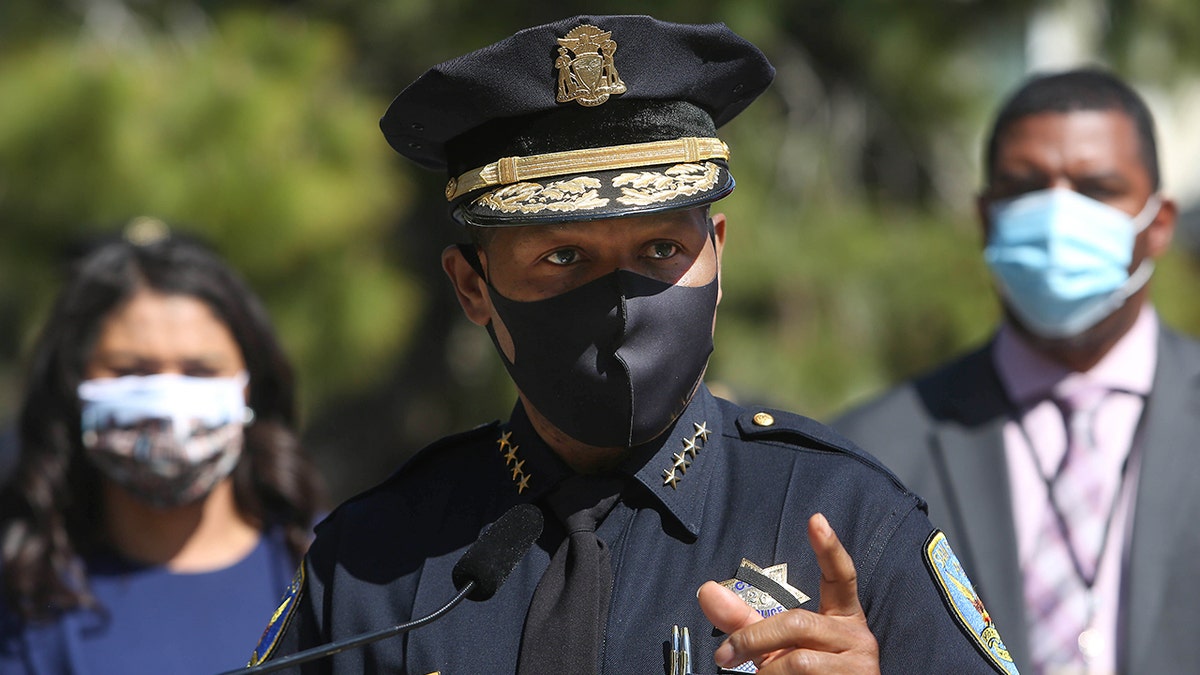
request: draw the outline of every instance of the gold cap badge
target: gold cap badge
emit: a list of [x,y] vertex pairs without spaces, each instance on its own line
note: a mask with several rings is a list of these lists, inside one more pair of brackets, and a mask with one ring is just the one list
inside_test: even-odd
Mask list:
[[626,87],[617,72],[613,58],[618,45],[611,38],[611,31],[604,31],[595,26],[584,24],[569,31],[566,36],[557,40],[559,47],[555,65],[558,71],[557,102],[562,103],[575,101],[584,106],[597,106],[608,100],[610,95],[618,95],[626,92]]

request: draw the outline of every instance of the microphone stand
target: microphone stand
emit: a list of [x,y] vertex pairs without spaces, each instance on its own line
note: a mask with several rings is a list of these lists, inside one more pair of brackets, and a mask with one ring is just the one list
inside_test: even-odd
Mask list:
[[475,580],[469,580],[449,602],[429,615],[401,624],[389,627],[348,639],[318,646],[254,666],[223,672],[218,675],[247,675],[272,672],[304,663],[393,636],[410,631],[436,620],[462,602],[477,584]]

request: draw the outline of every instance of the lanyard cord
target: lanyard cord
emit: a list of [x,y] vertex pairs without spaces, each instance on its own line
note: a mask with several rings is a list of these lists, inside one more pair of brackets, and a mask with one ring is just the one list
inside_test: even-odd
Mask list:
[[[1120,504],[1135,451],[1139,447],[1144,425],[1147,400],[1143,395],[1121,390],[1113,389],[1107,392],[1094,408],[1092,422],[1101,405],[1114,393],[1125,393],[1141,397],[1142,407],[1121,466],[1120,477],[1105,520],[1104,529],[1094,568],[1091,575],[1086,575],[1075,549],[1065,517],[1057,501],[1054,488],[1068,461],[1069,447],[1064,453],[1052,475],[1047,475],[1043,470],[1031,437],[1023,422],[1024,415],[1010,401],[1010,416],[1020,431],[1035,468],[1047,491],[1047,498],[1064,539],[1076,574],[1090,592],[1099,574],[1110,537],[1111,527]],[[1064,428],[1067,433],[1066,442],[1070,443],[1070,421],[1063,415]],[[1025,413],[1032,409],[1026,408]]]

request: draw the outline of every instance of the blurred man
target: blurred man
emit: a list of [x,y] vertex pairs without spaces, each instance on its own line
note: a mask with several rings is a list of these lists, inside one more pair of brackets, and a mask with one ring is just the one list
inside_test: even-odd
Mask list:
[[942,535],[929,524],[921,503],[878,464],[811,420],[778,411],[747,411],[712,396],[702,382],[712,343],[727,222],[708,207],[733,189],[726,146],[715,134],[768,86],[774,71],[759,50],[721,25],[679,25],[642,17],[577,17],[522,31],[506,40],[433,68],[398,95],[381,122],[391,146],[426,167],[449,173],[446,198],[472,243],[447,248],[442,261],[467,318],[487,330],[520,395],[509,422],[483,426],[431,445],[384,484],[342,505],[321,527],[294,589],[255,653],[258,660],[428,615],[456,592],[453,567],[479,533],[515,504],[534,504],[545,513],[546,530],[491,600],[463,606],[411,634],[336,655],[314,672],[712,673],[719,667],[764,672],[1015,673],[1001,640]]
[[1146,295],[1155,260],[1168,250],[1176,220],[1176,205],[1161,195],[1153,125],[1147,106],[1128,86],[1103,71],[1080,70],[1030,79],[1000,110],[986,150],[986,185],[977,203],[987,244],[983,252],[1004,307],[1004,320],[988,345],[843,416],[834,425],[878,455],[908,486],[929,501],[931,520],[946,529],[1024,672],[1163,673],[1194,672],[1200,662],[1200,643],[1191,634],[1200,616],[1200,592],[1194,579],[1200,554],[1200,455],[1200,346],[1162,326]]

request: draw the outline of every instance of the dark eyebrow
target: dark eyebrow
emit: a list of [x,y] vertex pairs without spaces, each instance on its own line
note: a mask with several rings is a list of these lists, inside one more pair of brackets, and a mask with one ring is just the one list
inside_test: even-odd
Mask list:
[[1011,169],[997,169],[993,171],[991,183],[1006,182],[1013,182],[1017,181],[1028,182],[1036,180],[1048,180],[1048,174],[1035,166],[1027,165],[1015,170]]
[[[118,364],[123,365],[150,366],[157,367],[162,366],[163,362],[156,358],[148,358],[132,352],[122,350],[118,351],[104,351],[96,353],[96,358],[106,365]],[[188,357],[180,360],[179,366],[196,366],[217,367],[226,365],[230,362],[227,356],[215,353],[208,353]]]
[[230,359],[223,355],[213,354],[202,354],[200,355],[186,358],[181,360],[181,365],[219,366],[228,364]]
[[136,353],[122,350],[98,350],[95,355],[96,358],[102,359],[108,361],[120,360],[121,361],[129,361],[141,363],[156,361],[155,359],[148,359]]
[[1129,185],[1131,182],[1130,178],[1123,172],[1115,170],[1104,170],[1100,171],[1069,176],[1072,181],[1077,183],[1086,181],[1093,182],[1118,183],[1122,185]]

